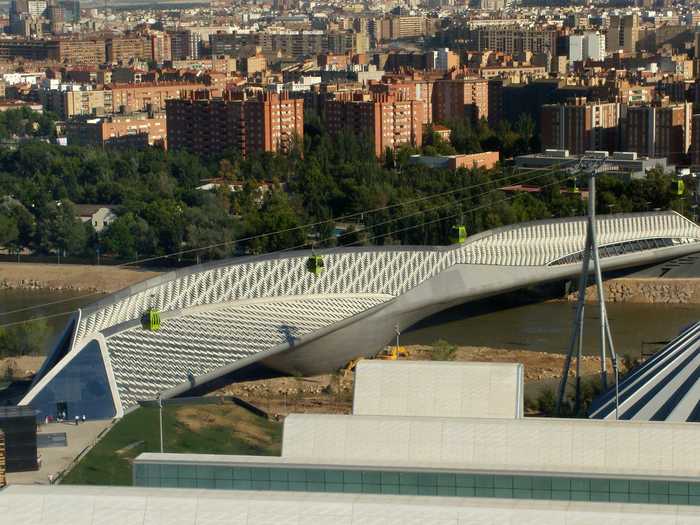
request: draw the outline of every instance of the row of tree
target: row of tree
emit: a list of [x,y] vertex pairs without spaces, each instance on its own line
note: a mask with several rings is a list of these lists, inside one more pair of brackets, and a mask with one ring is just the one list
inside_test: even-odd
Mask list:
[[[514,222],[582,214],[584,204],[577,194],[565,191],[568,173],[517,174],[510,168],[500,167],[491,171],[434,169],[408,163],[410,155],[419,151],[406,147],[377,160],[370,140],[352,135],[330,136],[319,119],[311,119],[305,127],[305,139],[288,155],[265,154],[245,160],[230,151],[215,159],[201,159],[183,152],[166,152],[156,148],[139,151],[111,151],[82,147],[61,147],[38,141],[23,142],[15,148],[0,149],[0,245],[11,251],[30,250],[34,253],[94,257],[97,251],[126,261],[207,247],[196,254],[206,259],[241,253],[258,253],[309,244],[313,238],[318,245],[355,244],[446,244],[450,228],[456,221],[466,224],[469,234]],[[532,121],[523,117],[512,127],[505,122],[492,131],[485,122],[474,129],[463,122],[453,122],[450,142],[429,131],[422,153],[434,155],[496,150],[506,155],[525,153],[537,146]],[[618,212],[673,207],[670,178],[659,172],[644,180],[626,181],[619,178],[603,178],[599,185],[600,210]],[[119,216],[101,235],[79,220],[74,203],[111,205]],[[544,187],[540,194],[507,195],[498,188],[522,181]],[[196,189],[208,178],[221,182],[213,192]],[[352,225],[346,235],[335,236],[335,225],[340,222]]]

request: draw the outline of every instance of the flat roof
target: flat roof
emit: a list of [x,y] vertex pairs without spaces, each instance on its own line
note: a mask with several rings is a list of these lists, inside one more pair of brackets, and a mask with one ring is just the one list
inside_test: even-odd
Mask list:
[[404,496],[320,493],[237,491],[104,486],[15,486],[0,490],[0,515],[10,523],[43,523],[81,525],[152,523],[187,525],[219,525],[235,523],[265,523],[362,524],[379,523],[394,524],[417,523],[424,525],[455,525],[486,522],[494,524],[529,523],[546,524],[579,523],[614,524],[639,522],[672,525],[686,525],[697,520],[697,507],[665,505],[577,502],[424,496]]
[[291,414],[284,421],[282,455],[297,462],[327,464],[377,464],[442,469],[516,470],[526,472],[546,472],[553,476],[561,474],[637,476],[670,479],[685,477],[700,478],[700,425],[686,423],[542,418],[455,418],[303,414]]
[[[338,469],[354,471],[366,470],[392,472],[445,473],[452,473],[476,475],[502,475],[556,477],[561,476],[573,478],[638,479],[647,480],[655,476],[629,473],[616,474],[605,471],[592,472],[563,471],[505,468],[501,464],[451,467],[447,465],[431,464],[413,464],[396,461],[375,461],[353,462],[329,461],[325,463],[281,456],[262,456],[174,453],[155,453],[142,453],[134,459],[134,464],[158,464],[253,468],[291,468],[324,470],[325,469]],[[656,476],[668,481],[697,482],[698,478],[694,476],[666,476]]]
[[449,362],[406,360],[362,360],[357,364],[355,376],[353,404],[353,415],[424,416],[451,417],[500,417],[507,418],[522,417],[524,412],[524,366],[518,363],[468,362]]

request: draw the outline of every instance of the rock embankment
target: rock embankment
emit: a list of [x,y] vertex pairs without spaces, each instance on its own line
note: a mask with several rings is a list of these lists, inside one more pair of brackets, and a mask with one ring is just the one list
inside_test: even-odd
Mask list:
[[[676,279],[650,278],[619,278],[604,282],[606,301],[621,303],[659,304],[700,304],[700,278]],[[597,301],[595,286],[589,286],[586,291],[586,301]],[[576,301],[578,293],[572,293],[567,296],[568,301]]]

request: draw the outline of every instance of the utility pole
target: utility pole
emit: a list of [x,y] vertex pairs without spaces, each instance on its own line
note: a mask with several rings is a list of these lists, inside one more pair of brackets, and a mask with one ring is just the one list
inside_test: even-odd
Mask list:
[[162,400],[161,395],[159,392],[157,397],[159,410],[159,419],[160,441],[160,453],[164,453],[163,440],[163,429],[162,406]]
[[576,352],[575,385],[575,412],[579,413],[581,406],[581,365],[583,345],[583,333],[585,306],[585,295],[591,261],[595,280],[600,312],[600,337],[599,341],[601,365],[600,370],[602,388],[607,391],[607,379],[606,346],[609,346],[614,374],[615,388],[615,418],[619,420],[619,396],[618,383],[619,375],[617,357],[613,344],[605,302],[596,226],[596,174],[605,166],[604,159],[588,159],[584,157],[576,169],[588,176],[588,211],[585,247],[583,253],[583,260],[579,283],[579,290],[573,329],[560,383],[556,408],[560,416],[565,395],[569,372],[575,351]]

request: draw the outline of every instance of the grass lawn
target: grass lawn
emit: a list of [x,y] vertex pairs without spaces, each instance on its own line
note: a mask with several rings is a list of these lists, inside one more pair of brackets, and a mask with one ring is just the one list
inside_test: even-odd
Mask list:
[[[177,452],[258,455],[280,455],[282,425],[257,416],[233,404],[193,405],[170,406],[163,410],[164,452]],[[139,408],[120,420],[103,438],[61,481],[66,484],[105,485],[132,485],[132,460],[142,452],[156,452],[160,450],[158,408]]]

